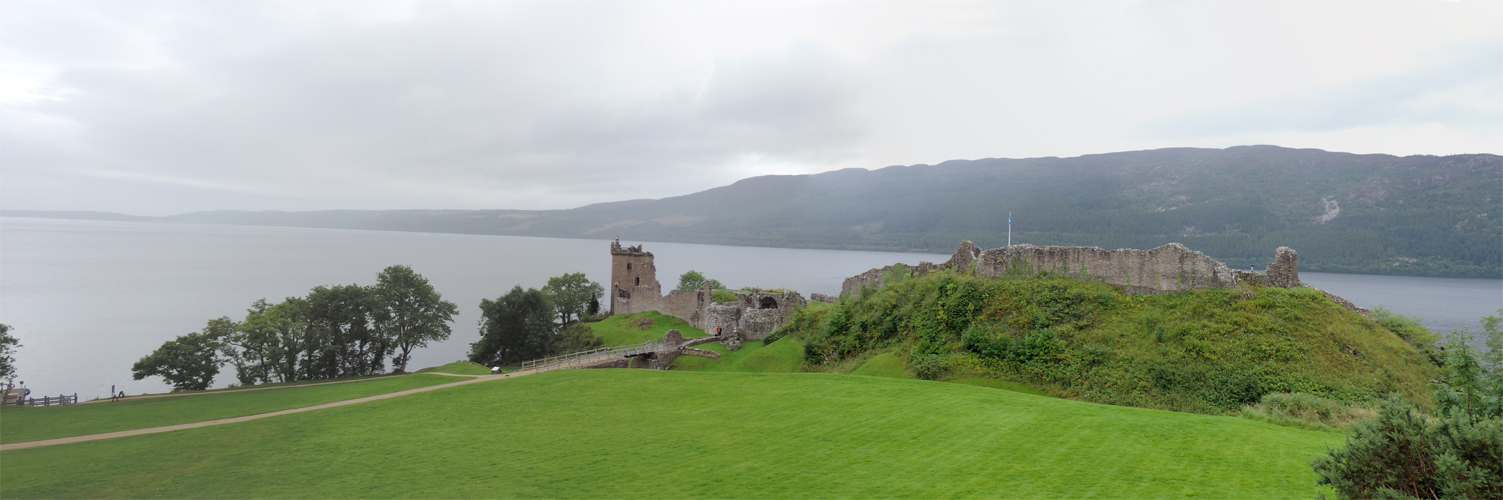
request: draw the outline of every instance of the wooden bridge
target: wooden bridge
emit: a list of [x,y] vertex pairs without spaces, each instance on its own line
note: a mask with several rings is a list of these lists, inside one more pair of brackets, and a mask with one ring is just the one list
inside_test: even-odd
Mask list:
[[645,368],[666,370],[675,358],[680,355],[691,355],[712,358],[720,358],[720,353],[694,348],[693,346],[709,342],[718,341],[719,337],[711,336],[689,339],[684,339],[678,330],[669,330],[662,340],[654,340],[636,344],[606,347],[523,362],[521,369],[525,371],[541,372],[564,369],[591,368]]

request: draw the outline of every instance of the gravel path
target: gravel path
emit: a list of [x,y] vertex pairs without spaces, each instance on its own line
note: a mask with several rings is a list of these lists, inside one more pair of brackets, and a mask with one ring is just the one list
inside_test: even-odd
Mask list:
[[68,443],[90,441],[136,435],[149,434],[241,422],[282,415],[357,404],[462,385],[513,377],[529,375],[536,372],[529,371],[506,374],[473,376],[433,372],[425,373],[463,377],[474,377],[467,380],[353,399],[265,413],[237,417],[174,425],[51,439],[0,444],[0,451],[4,451]]

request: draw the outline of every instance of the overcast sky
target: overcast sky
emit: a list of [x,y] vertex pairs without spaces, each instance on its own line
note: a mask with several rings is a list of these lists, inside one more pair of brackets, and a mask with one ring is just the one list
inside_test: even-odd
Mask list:
[[152,216],[212,209],[569,208],[597,202],[682,195],[755,176],[993,157],[1064,156],[1165,147],[1265,144],[1365,153],[1416,154],[1503,153],[1503,2],[786,2],[545,2],[104,1],[92,2],[0,0],[0,209],[101,210]]

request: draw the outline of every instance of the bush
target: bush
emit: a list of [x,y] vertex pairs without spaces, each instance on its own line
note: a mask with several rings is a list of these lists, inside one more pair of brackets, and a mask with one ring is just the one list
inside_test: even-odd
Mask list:
[[1428,419],[1395,394],[1381,406],[1375,418],[1354,423],[1343,447],[1328,451],[1328,456],[1315,459],[1311,464],[1318,476],[1318,484],[1331,485],[1341,498],[1503,498],[1503,421],[1497,418],[1475,421],[1460,413],[1448,417]]
[[1366,407],[1325,398],[1307,393],[1280,393],[1265,394],[1257,404],[1246,406],[1243,410],[1242,417],[1276,424],[1315,430],[1338,431],[1358,420],[1374,416],[1376,412]]

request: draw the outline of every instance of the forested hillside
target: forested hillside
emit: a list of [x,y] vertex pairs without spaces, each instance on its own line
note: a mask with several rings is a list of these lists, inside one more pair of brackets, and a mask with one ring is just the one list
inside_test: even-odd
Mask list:
[[593,238],[785,247],[950,252],[961,239],[989,248],[1006,244],[1008,212],[1014,213],[1013,242],[1052,245],[1089,245],[1110,248],[1150,248],[1177,241],[1234,266],[1268,263],[1278,245],[1297,249],[1305,270],[1442,276],[1503,277],[1503,157],[1491,154],[1420,156],[1361,155],[1269,146],[1250,146],[1224,149],[1179,148],[1058,158],[957,160],[934,165],[896,166],[875,170],[849,169],[813,175],[756,177],[695,194],[656,200],[622,201],[554,211],[487,210],[451,211],[200,212],[156,219],[167,221]]

